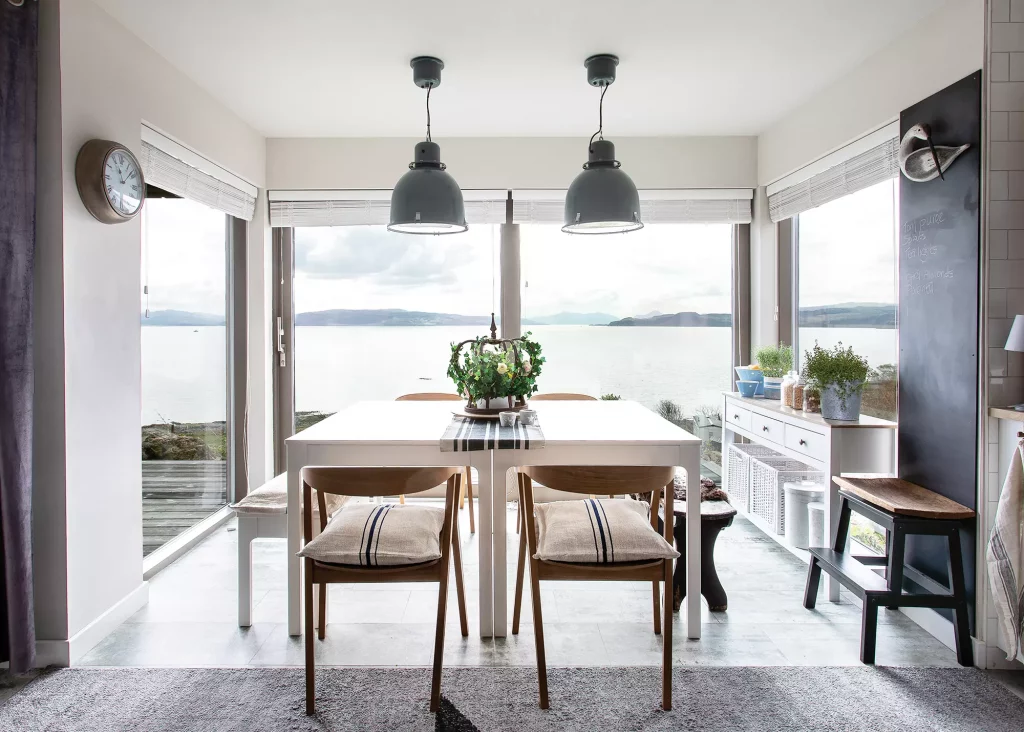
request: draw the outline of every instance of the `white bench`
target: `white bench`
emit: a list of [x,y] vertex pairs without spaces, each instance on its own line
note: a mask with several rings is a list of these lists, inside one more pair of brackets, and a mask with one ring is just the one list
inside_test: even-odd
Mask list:
[[[250,627],[252,617],[252,540],[259,538],[287,538],[287,473],[282,473],[251,492],[239,502],[232,505],[238,520],[238,623],[240,627]],[[348,497],[331,494],[324,497],[328,512],[331,516],[344,505]],[[319,533],[318,504],[314,500],[313,513],[314,532]]]

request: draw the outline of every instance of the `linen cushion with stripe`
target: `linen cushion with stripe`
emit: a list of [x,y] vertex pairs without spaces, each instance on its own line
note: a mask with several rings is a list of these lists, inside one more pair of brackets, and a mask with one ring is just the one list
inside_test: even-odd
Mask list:
[[591,499],[535,505],[537,532],[537,551],[534,558],[549,561],[604,564],[674,558],[680,554],[651,527],[648,504],[629,498],[624,499]]
[[[253,515],[270,515],[287,513],[287,473],[281,473],[263,485],[255,489],[237,503],[231,504],[231,508],[240,514]],[[329,516],[336,512],[348,501],[349,497],[343,495],[326,493],[324,497],[327,510]],[[319,516],[319,504],[314,491],[312,506],[314,518]]]
[[441,556],[440,535],[444,520],[444,508],[416,505],[357,503],[346,506],[331,519],[322,533],[304,546],[299,555],[321,563],[364,566],[366,567],[408,565],[438,560]]

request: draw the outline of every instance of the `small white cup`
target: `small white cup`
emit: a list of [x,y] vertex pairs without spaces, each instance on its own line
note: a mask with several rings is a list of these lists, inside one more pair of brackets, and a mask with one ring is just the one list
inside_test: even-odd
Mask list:
[[518,413],[520,422],[524,425],[534,425],[537,421],[537,411],[530,409],[523,409]]
[[500,425],[504,427],[511,427],[515,425],[517,413],[512,411],[499,412],[499,417]]

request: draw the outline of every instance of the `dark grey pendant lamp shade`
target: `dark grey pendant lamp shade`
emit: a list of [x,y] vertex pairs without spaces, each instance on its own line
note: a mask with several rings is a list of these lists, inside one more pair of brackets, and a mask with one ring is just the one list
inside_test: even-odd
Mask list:
[[599,129],[591,139],[588,159],[583,171],[571,183],[566,194],[563,232],[575,234],[598,234],[630,232],[642,228],[639,197],[636,187],[615,158],[614,143],[603,139],[603,98],[608,86],[614,82],[618,57],[611,55],[604,54],[589,57],[585,62],[589,84],[601,88],[601,107]]
[[391,197],[389,230],[402,233],[439,235],[465,232],[467,228],[462,192],[441,161],[439,145],[431,141],[429,103],[430,91],[440,84],[440,73],[444,65],[440,59],[429,57],[418,57],[411,60],[415,84],[419,87],[427,89],[427,140],[415,144],[414,161],[395,186]]

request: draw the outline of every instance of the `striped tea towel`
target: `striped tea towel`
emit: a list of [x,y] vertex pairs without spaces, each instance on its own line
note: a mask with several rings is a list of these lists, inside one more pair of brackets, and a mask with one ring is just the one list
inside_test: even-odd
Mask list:
[[536,449],[543,448],[545,443],[543,432],[538,425],[524,425],[517,421],[512,427],[502,427],[498,420],[486,419],[476,419],[463,416],[453,415],[452,420],[441,438],[441,452],[454,452],[477,451],[492,449]]
[[1024,445],[1022,439],[1013,455],[999,500],[995,518],[995,524],[987,546],[987,562],[989,579],[999,626],[1008,645],[1007,659],[1013,659],[1021,646],[1021,638],[1024,631],[1024,527]]

